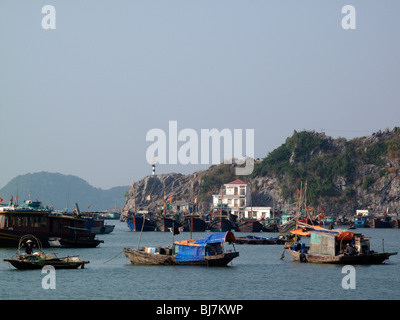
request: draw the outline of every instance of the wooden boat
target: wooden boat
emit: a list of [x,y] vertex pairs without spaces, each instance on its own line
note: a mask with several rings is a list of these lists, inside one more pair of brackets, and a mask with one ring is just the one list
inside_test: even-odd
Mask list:
[[392,219],[389,217],[377,217],[372,219],[371,224],[370,226],[373,228],[392,228],[393,226]]
[[102,240],[87,238],[81,236],[77,238],[73,238],[53,237],[48,238],[48,243],[50,247],[60,247],[79,248],[92,248],[97,247],[100,243],[104,243],[104,241]]
[[105,223],[104,219],[100,218],[98,213],[96,212],[81,212],[77,203],[75,203],[75,208],[73,212],[74,216],[84,219],[85,219],[85,223],[84,228],[87,228],[89,232],[97,234],[107,234],[111,233],[114,229],[116,225],[111,225],[105,224]]
[[288,240],[285,239],[280,237],[271,238],[267,238],[252,236],[247,236],[245,237],[235,237],[235,239],[234,243],[237,244],[241,244],[262,245],[268,245],[285,244]]
[[263,224],[262,232],[279,232],[279,230],[280,218],[268,218],[260,222]]
[[370,227],[369,222],[367,219],[368,218],[356,218],[354,221],[354,223],[352,225],[353,228],[368,228]]
[[295,218],[294,218],[283,224],[278,226],[279,233],[282,235],[289,235],[291,230],[297,229],[296,228],[296,222]]
[[159,217],[155,219],[155,223],[156,227],[157,230],[163,232],[168,232],[173,228],[179,228],[183,225],[180,222],[175,219],[172,218],[165,215],[161,216],[163,217]]
[[[4,259],[2,260],[8,262],[17,269],[24,270],[41,269],[45,266],[52,266],[56,269],[71,269],[84,268],[85,264],[89,263],[89,261],[82,260],[77,257],[79,256],[68,256],[59,258],[54,254],[50,254],[44,253],[41,249],[41,243],[39,239],[31,235],[26,235],[21,237],[16,254],[16,258]],[[34,246],[38,251],[32,254],[21,254],[20,249],[29,241],[33,241],[37,243]]]
[[127,220],[127,224],[130,230],[132,231],[139,232],[143,230],[144,231],[155,231],[156,227],[155,221],[147,216],[146,218],[144,214],[132,214],[132,216]]
[[184,216],[183,223],[183,231],[194,232],[202,232],[206,231],[207,227],[207,224],[204,219],[201,218],[199,214],[189,214]]
[[242,220],[237,222],[234,227],[235,231],[240,232],[258,232],[262,231],[263,227],[263,225],[258,220],[246,219],[247,220]]
[[20,238],[26,234],[32,234],[40,240],[44,247],[50,247],[48,239],[56,237],[71,241],[75,241],[79,240],[79,244],[86,242],[91,245],[95,243],[101,243],[95,239],[96,234],[89,231],[85,226],[86,220],[81,218],[62,214],[53,214],[52,210],[47,209],[42,207],[40,201],[33,202],[29,200],[23,205],[12,205],[0,207],[0,247],[14,247],[18,245]]
[[41,269],[45,266],[51,265],[56,269],[75,269],[79,268],[79,267],[83,269],[85,264],[89,263],[89,261],[80,260],[77,256],[69,256],[60,258],[47,254],[41,254],[35,255],[26,255],[18,256],[13,259],[4,259],[2,260],[8,262],[17,269],[24,270]]
[[[392,255],[398,254],[395,252],[375,252],[370,249],[370,242],[368,237],[364,237],[362,234],[346,231],[328,230],[321,228],[315,228],[311,231],[302,228],[294,231],[293,234],[304,235],[310,235],[310,246],[308,247],[303,244],[292,242],[288,242],[285,246],[286,252],[288,252],[295,261],[314,263],[341,264],[379,264],[388,259]],[[345,254],[345,245],[352,243],[355,250],[355,254]]]
[[234,224],[231,220],[232,215],[225,210],[222,210],[218,209],[210,213],[209,216],[211,219],[208,225],[208,229],[212,232],[223,232],[230,231],[234,229]]
[[142,249],[124,248],[123,251],[132,264],[137,265],[187,265],[210,266],[227,266],[227,264],[235,258],[239,256],[239,253],[235,251],[233,252],[229,250],[224,251],[223,244],[225,242],[234,242],[235,238],[232,232],[213,233],[209,236],[198,240],[194,240],[176,241],[172,247],[143,248]]

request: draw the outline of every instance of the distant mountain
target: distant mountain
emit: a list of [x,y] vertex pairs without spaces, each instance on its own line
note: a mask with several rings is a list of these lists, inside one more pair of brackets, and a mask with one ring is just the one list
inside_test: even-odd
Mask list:
[[10,202],[11,196],[20,203],[29,199],[42,201],[43,205],[52,205],[57,210],[65,210],[72,211],[77,202],[81,211],[101,211],[116,207],[122,207],[125,201],[124,196],[130,186],[120,186],[105,190],[98,188],[92,186],[84,180],[76,176],[70,175],[64,175],[59,173],[37,172],[18,176],[10,181],[7,185],[0,189],[0,196],[3,200],[2,204]]

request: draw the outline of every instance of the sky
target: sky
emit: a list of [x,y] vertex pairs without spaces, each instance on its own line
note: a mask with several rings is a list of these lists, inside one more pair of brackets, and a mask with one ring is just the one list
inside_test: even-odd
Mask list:
[[[317,0],[313,1],[277,0],[108,0],[63,1],[0,0],[0,188],[18,175],[43,171],[75,175],[84,179],[93,186],[104,189],[131,184],[152,173],[151,165],[146,159],[146,151],[154,142],[145,140],[147,133],[153,129],[161,129],[169,140],[169,123],[176,120],[178,133],[185,129],[194,130],[200,136],[201,129],[243,129],[254,129],[254,157],[262,158],[279,146],[297,130],[314,130],[331,136],[352,139],[400,125],[400,77],[400,2],[396,0],[371,1],[367,0]],[[185,174],[207,168],[211,164],[156,163],[156,173],[178,172]],[[44,29],[51,21],[48,10],[41,11],[47,4],[55,8],[55,29]],[[344,5],[353,5],[355,16],[348,16],[349,11],[341,12]],[[343,29],[342,19],[346,22],[355,21],[355,29]]]

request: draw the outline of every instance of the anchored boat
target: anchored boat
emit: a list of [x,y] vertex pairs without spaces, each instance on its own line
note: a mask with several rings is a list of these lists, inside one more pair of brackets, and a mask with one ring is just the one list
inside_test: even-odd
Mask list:
[[49,238],[59,238],[68,242],[73,246],[75,242],[80,248],[82,245],[91,246],[96,246],[102,242],[95,239],[96,234],[89,231],[85,226],[86,220],[79,217],[68,216],[61,214],[55,214],[50,210],[42,207],[40,201],[33,201],[29,200],[23,205],[10,204],[9,206],[0,207],[0,247],[14,247],[18,245],[20,238],[26,234],[32,234],[40,240],[44,247],[50,247]]
[[[82,260],[77,256],[69,256],[58,258],[55,254],[51,254],[45,253],[41,250],[41,244],[40,240],[35,237],[31,235],[26,235],[21,237],[17,252],[16,251],[15,258],[5,259],[2,260],[8,262],[17,269],[24,270],[41,269],[45,266],[52,266],[56,269],[76,269],[80,267],[83,268],[85,264],[89,263],[89,261]],[[20,250],[21,250],[23,246],[32,241],[36,242],[37,252],[28,254],[21,254]]]
[[212,266],[225,266],[235,258],[239,256],[239,252],[228,250],[224,251],[223,243],[228,242],[233,243],[235,239],[233,232],[225,232],[215,233],[207,237],[196,240],[193,240],[176,241],[172,247],[159,247],[153,248],[149,247],[142,249],[124,248],[123,250],[127,258],[135,265],[189,265]]
[[303,236],[310,236],[310,246],[294,241],[288,242],[285,246],[286,252],[288,252],[295,261],[315,263],[344,264],[379,264],[388,259],[392,255],[396,255],[398,252],[376,252],[370,249],[370,239],[361,234],[347,231],[331,230],[327,230],[320,227],[317,228],[309,226],[313,229],[309,231],[307,227],[295,230],[291,233]]

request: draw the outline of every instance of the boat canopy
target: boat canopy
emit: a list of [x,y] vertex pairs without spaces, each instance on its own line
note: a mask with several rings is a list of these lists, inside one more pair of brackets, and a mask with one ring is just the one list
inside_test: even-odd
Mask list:
[[225,242],[231,242],[235,241],[235,237],[233,233],[229,231],[225,232],[222,232],[214,233],[209,236],[202,238],[196,241],[195,244],[207,244]]
[[178,252],[176,256],[176,261],[196,261],[203,260],[204,256],[206,253],[206,246],[216,244],[223,242],[234,242],[235,238],[233,233],[229,231],[225,232],[214,233],[209,236],[196,240],[192,240],[176,241],[175,243],[178,247]]
[[310,236],[310,233],[302,230],[304,229],[302,228],[298,228],[300,229],[291,230],[290,233],[297,235],[306,236]]
[[327,230],[320,227],[314,227],[313,230],[307,230],[307,228],[301,228],[289,231],[293,234],[304,236],[310,236],[310,231],[313,232],[318,233],[335,236],[337,241],[338,240],[352,240],[354,236],[354,233],[349,231],[343,231]]
[[198,261],[203,260],[203,258],[205,254],[205,246],[199,246],[201,245],[196,246],[190,245],[178,245],[178,252],[176,256],[176,261]]

